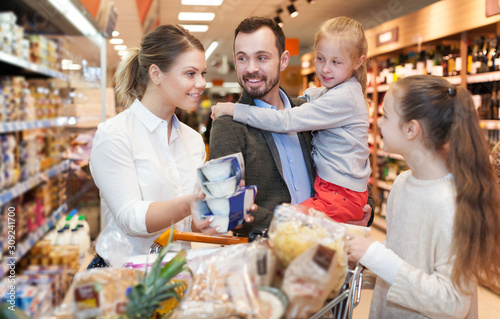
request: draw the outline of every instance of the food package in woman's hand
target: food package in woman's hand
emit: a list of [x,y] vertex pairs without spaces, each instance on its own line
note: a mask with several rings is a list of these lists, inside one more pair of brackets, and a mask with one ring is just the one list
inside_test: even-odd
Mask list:
[[347,272],[347,258],[344,239],[345,227],[329,218],[324,214],[318,211],[311,209],[306,209],[302,206],[298,205],[283,204],[276,207],[271,225],[268,233],[271,245],[275,251],[281,263],[284,267],[288,267],[293,260],[305,252],[311,247],[316,244],[320,244],[335,251],[338,258],[335,258],[334,263],[339,276],[336,276],[337,280],[333,286],[332,291],[335,295],[341,288],[345,280]]
[[187,297],[181,303],[173,314],[173,318],[192,319],[209,318],[213,319],[239,317],[249,317],[256,316],[259,312],[258,292],[256,282],[257,275],[256,268],[249,257],[247,243],[238,245],[227,246],[218,250],[203,261],[195,271],[192,285],[187,293]]
[[330,292],[333,290],[338,282],[344,282],[345,278],[345,273],[340,271],[337,266],[343,264],[344,257],[334,249],[319,244],[315,244],[310,247],[302,254],[293,260],[286,270],[283,281],[282,290],[288,296],[290,304],[286,317],[295,319],[308,317],[321,309]]

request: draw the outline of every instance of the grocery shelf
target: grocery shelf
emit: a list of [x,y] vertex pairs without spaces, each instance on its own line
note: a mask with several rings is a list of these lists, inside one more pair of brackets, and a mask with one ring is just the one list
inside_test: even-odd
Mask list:
[[500,130],[500,120],[480,120],[480,124],[481,128],[489,130]]
[[62,73],[48,68],[34,63],[30,62],[18,57],[4,52],[0,52],[0,61],[11,65],[12,66],[16,67],[41,75],[49,77],[58,78],[65,80],[67,80],[67,76]]
[[[377,92],[387,92],[390,86],[391,85],[386,84],[382,84],[377,86]],[[375,87],[371,86],[366,89],[367,94],[368,93],[372,93],[374,92],[374,88]]]
[[0,205],[3,205],[14,198],[26,192],[45,181],[60,173],[69,169],[70,160],[64,160],[64,161],[42,172],[23,181],[18,183],[12,187],[1,192],[0,193]]
[[12,252],[12,256],[7,256],[1,261],[0,266],[0,279],[7,274],[9,270],[9,265],[15,264],[20,259],[35,245],[38,240],[40,240],[61,217],[61,216],[65,214],[67,210],[67,205],[65,203],[55,210],[49,218],[44,221],[43,225],[38,228],[33,232],[29,234],[27,238],[16,244],[16,249],[8,252]]
[[485,82],[500,81],[500,71],[496,71],[494,72],[489,72],[471,75],[467,75],[467,83],[480,83]]
[[389,153],[385,152],[382,150],[377,150],[377,154],[378,156],[387,157],[398,160],[404,160],[404,157],[398,154]]
[[62,126],[66,125],[68,122],[68,117],[59,117],[57,118],[41,120],[27,121],[23,121],[1,122],[0,125],[0,133],[7,133],[26,130],[51,127]]

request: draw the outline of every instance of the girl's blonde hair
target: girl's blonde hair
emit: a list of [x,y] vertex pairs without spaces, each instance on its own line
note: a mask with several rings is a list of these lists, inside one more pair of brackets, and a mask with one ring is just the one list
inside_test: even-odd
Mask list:
[[463,291],[463,284],[475,279],[499,293],[500,286],[500,196],[493,168],[489,158],[489,146],[484,137],[471,96],[464,87],[451,85],[448,81],[440,77],[423,75],[406,77],[394,83],[391,88],[399,102],[397,111],[402,121],[406,123],[414,119],[420,122],[424,135],[425,146],[445,155],[447,167],[454,177],[456,188],[456,212],[455,214],[451,257],[455,258],[452,273],[452,282]]
[[152,64],[156,65],[164,72],[168,72],[179,55],[193,48],[204,52],[204,48],[200,41],[181,26],[177,25],[162,25],[157,27],[151,32],[145,35],[142,39],[140,48],[134,48],[129,50],[128,54],[120,62],[114,77],[115,83],[115,91],[117,96],[118,102],[127,107],[130,106],[135,99],[141,100],[143,96],[149,81],[149,69]]
[[[314,46],[315,51],[318,41],[323,37],[329,37],[334,36],[339,39],[343,46],[343,50],[351,57],[352,62],[357,61],[362,56],[367,56],[368,46],[363,26],[357,21],[347,17],[337,17],[326,21],[320,26],[319,30],[315,33]],[[354,73],[354,75],[362,86],[363,93],[365,93],[367,84],[367,75],[366,58],[363,63]]]

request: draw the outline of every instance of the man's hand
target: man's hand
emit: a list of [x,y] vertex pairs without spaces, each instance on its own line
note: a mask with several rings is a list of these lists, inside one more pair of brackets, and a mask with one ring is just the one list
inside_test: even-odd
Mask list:
[[212,112],[210,117],[214,120],[219,117],[226,115],[231,116],[233,116],[234,112],[234,105],[236,104],[229,102],[220,102],[211,107]]
[[362,226],[366,227],[371,217],[371,208],[367,203],[362,209],[364,213],[364,215],[362,219],[357,221],[346,221],[346,224],[350,224],[355,225]]

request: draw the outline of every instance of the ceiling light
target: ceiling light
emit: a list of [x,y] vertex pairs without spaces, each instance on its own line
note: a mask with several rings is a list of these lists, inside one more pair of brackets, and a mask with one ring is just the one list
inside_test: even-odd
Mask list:
[[181,21],[211,21],[215,18],[215,13],[207,12],[180,12],[178,15],[178,19]]
[[117,37],[119,34],[119,32],[117,31],[113,31],[112,34],[113,37]]
[[123,44],[124,40],[122,39],[116,38],[112,38],[114,39],[110,39],[109,42],[111,44]]
[[281,8],[279,8],[276,13],[277,15],[274,19],[275,22],[281,27],[283,26],[283,22],[280,17],[279,15],[283,12],[283,9]]
[[224,0],[182,0],[181,3],[183,5],[196,5],[215,6],[220,6]]
[[274,20],[281,28],[283,25],[283,23],[280,17],[278,16],[277,15],[274,19]]
[[299,14],[297,10],[293,4],[293,3],[287,7],[288,11],[289,11],[290,17],[294,18],[295,17],[299,15],[297,14]]
[[127,49],[127,46],[125,45],[116,45],[115,44],[114,49],[118,51]]
[[208,25],[180,25],[189,31],[192,32],[206,32],[208,29],[209,28]]
[[213,41],[206,50],[205,52],[206,58],[207,61],[210,56],[218,46],[219,43],[217,41]]

